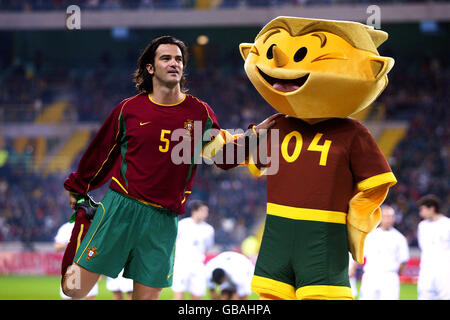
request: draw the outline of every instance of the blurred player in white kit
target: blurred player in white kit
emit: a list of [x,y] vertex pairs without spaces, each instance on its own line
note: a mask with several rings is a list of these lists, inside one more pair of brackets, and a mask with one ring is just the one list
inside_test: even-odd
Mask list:
[[206,222],[209,212],[209,208],[204,202],[197,200],[192,200],[189,205],[191,216],[180,220],[178,224],[178,232],[176,242],[175,258],[172,289],[174,292],[174,299],[179,300],[183,300],[185,292],[190,292],[192,300],[197,300],[202,299],[206,291],[206,278],[204,261],[205,255],[214,245],[214,228]]
[[356,261],[354,261],[350,252],[349,253],[349,277],[350,285],[353,297],[356,298],[358,294],[357,281],[357,269],[359,265]]
[[[250,260],[244,255],[236,252],[227,251],[218,255],[206,263],[207,283],[212,299],[217,300],[245,300],[251,293],[251,282],[254,271],[254,266]],[[215,291],[215,287],[217,284],[220,291],[220,297]]]
[[122,268],[122,270],[116,278],[112,278],[108,277],[106,279],[106,288],[113,293],[113,299],[116,300],[124,300],[124,294],[126,294],[128,299],[130,300],[132,299],[133,285],[133,281],[132,279],[124,278],[123,275],[124,270]]
[[420,269],[418,281],[418,296],[419,300],[450,300],[450,219],[440,212],[440,199],[433,195],[426,195],[420,199],[417,203],[419,207],[419,214],[423,219],[418,226],[418,241],[421,252],[421,256]]
[[409,258],[409,250],[406,238],[394,227],[395,221],[395,212],[393,208],[384,204],[381,208],[382,213],[380,226],[367,235],[364,251],[366,259],[361,280],[360,295],[360,300],[398,300],[400,292],[400,276]]
[[[54,249],[57,251],[64,251],[68,244],[70,240],[73,228],[76,223],[67,222],[61,226],[58,230],[56,235],[54,239]],[[98,283],[96,283],[86,297],[86,300],[94,300],[98,294]],[[72,299],[65,295],[62,290],[60,286],[60,296],[64,299]]]

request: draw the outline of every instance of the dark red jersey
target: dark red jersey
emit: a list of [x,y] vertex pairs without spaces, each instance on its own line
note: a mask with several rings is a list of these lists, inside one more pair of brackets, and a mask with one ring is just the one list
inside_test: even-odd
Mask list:
[[[140,94],[124,100],[117,106],[113,110],[93,139],[80,160],[77,171],[70,174],[64,185],[67,190],[84,194],[101,186],[111,179],[110,188],[135,199],[164,207],[180,214],[185,213],[185,202],[191,192],[196,169],[197,158],[200,154],[205,142],[203,135],[209,128],[220,129],[214,113],[207,103],[203,102],[188,93],[180,103],[172,105],[161,105],[152,101],[150,95],[144,94]],[[173,150],[182,139],[187,139],[191,145],[191,149]],[[179,157],[174,161],[173,154]],[[194,135],[194,126],[198,134]]]

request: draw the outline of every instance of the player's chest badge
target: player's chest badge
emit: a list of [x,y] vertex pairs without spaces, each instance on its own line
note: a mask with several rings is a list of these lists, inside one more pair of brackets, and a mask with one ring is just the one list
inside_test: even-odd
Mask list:
[[92,248],[88,249],[87,255],[86,258],[89,262],[92,258],[93,258],[98,254],[96,250],[98,249],[94,246]]
[[186,129],[189,133],[190,136],[192,136],[192,134],[194,127],[194,121],[189,119],[184,122],[184,129]]

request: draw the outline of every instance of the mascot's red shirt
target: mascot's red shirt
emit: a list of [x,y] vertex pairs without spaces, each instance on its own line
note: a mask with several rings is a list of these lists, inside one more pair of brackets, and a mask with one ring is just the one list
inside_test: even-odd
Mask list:
[[[359,122],[351,118],[334,118],[312,125],[300,119],[289,117],[285,118],[280,117],[268,135],[275,129],[279,129],[279,147],[273,150],[278,150],[279,168],[277,175],[267,175],[267,191],[268,213],[278,215],[288,215],[287,217],[295,218],[296,210],[291,211],[294,216],[288,216],[289,207],[347,213],[350,199],[359,191],[363,191],[387,183],[396,181],[390,167],[369,131]],[[271,137],[268,141],[270,151]]]

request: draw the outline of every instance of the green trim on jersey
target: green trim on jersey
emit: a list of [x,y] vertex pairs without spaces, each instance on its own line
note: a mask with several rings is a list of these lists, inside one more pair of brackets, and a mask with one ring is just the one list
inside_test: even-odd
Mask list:
[[121,143],[121,148],[122,162],[120,168],[120,170],[126,184],[126,188],[128,191],[129,186],[128,185],[128,181],[126,177],[127,166],[127,162],[125,156],[128,150],[126,135],[126,124],[124,119],[123,114],[121,114],[119,119],[120,125],[120,130],[122,134],[120,141]]

